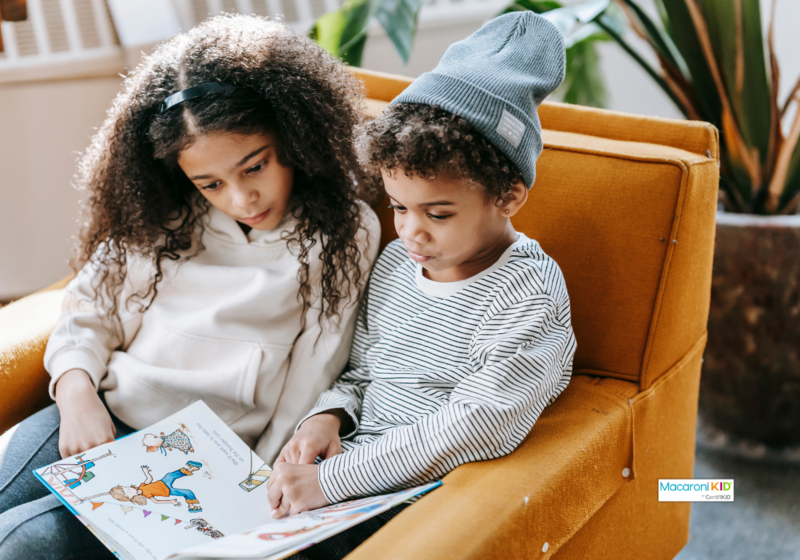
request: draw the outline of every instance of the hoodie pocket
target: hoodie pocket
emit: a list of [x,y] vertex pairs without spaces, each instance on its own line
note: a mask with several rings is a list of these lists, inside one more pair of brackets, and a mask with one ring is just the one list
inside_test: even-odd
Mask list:
[[[255,407],[256,384],[260,375],[273,376],[291,351],[291,345],[266,345],[255,342],[206,337],[179,331],[151,315],[145,315],[142,327],[126,352],[115,352],[109,365],[110,372],[114,374],[120,400],[132,405],[146,406],[148,397],[170,402],[180,408],[199,400],[205,401],[227,424],[231,424]],[[156,409],[162,408],[150,400],[150,406]],[[141,395],[143,389],[148,395]]]

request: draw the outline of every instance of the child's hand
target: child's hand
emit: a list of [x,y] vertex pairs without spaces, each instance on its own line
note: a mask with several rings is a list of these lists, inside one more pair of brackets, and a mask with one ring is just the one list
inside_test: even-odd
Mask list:
[[297,465],[284,462],[276,465],[267,483],[268,489],[268,497],[272,518],[279,518],[288,513],[294,514],[330,505],[323,492],[318,481],[318,465]]
[[284,462],[296,464],[313,464],[318,456],[324,459],[342,453],[341,442],[339,435],[339,431],[342,424],[342,415],[347,416],[343,411],[336,410],[315,415],[305,420],[298,430],[282,450],[274,465]]
[[87,372],[80,369],[74,369],[65,373],[58,381],[55,388],[57,405],[61,416],[59,439],[59,450],[63,458],[75,455],[94,447],[114,440],[116,432],[112,419],[98,395]]

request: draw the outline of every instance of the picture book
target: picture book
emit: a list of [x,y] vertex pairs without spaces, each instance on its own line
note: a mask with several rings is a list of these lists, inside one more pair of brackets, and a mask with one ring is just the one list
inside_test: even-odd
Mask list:
[[272,471],[204,402],[198,401],[179,412],[139,432],[35,470],[36,477],[67,506],[89,530],[120,558],[135,560],[160,560],[184,558],[284,558],[439,486],[438,482],[391,494],[355,500],[277,519],[270,517],[266,483]]

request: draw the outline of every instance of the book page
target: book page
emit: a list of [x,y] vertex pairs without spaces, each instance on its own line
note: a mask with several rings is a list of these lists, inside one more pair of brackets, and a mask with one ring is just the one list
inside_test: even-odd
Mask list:
[[400,492],[345,502],[279,519],[270,521],[251,530],[184,550],[170,558],[183,559],[210,558],[266,558],[270,560],[278,560],[286,557],[360,523],[410,499],[425,493],[439,486],[442,482],[435,482]]
[[270,520],[266,483],[271,471],[201,400],[176,414],[134,434],[34,471],[41,481],[111,548],[124,557],[139,560],[160,560],[183,549],[200,545],[243,531]]

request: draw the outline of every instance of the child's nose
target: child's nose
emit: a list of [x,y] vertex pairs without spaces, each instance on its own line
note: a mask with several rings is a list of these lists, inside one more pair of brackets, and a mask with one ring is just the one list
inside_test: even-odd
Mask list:
[[405,215],[403,221],[401,228],[399,228],[398,234],[403,233],[405,238],[416,243],[426,243],[430,240],[430,236],[423,222],[411,213]]
[[258,200],[258,191],[255,189],[248,188],[241,185],[231,185],[231,191],[232,203],[237,207],[244,209],[246,209],[254,202]]

